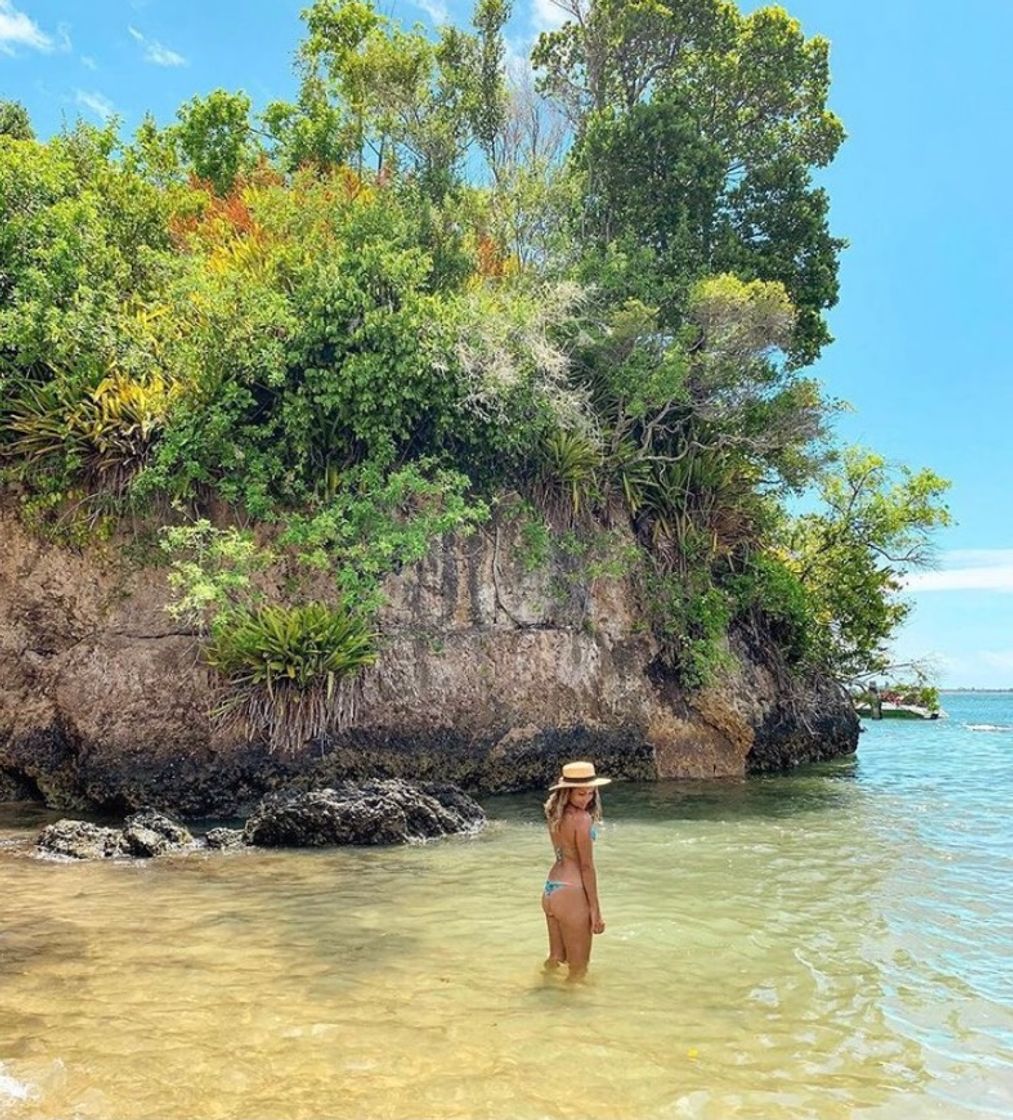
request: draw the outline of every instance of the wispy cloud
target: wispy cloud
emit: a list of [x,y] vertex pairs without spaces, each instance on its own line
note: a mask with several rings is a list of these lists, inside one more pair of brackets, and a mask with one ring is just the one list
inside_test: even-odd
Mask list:
[[187,66],[186,58],[157,41],[148,38],[131,25],[128,29],[130,35],[144,48],[144,56],[145,60],[159,66],[170,67]]
[[1013,549],[983,549],[979,550],[956,550],[943,554],[941,567],[937,570],[914,573],[908,576],[905,582],[908,590],[919,592],[973,590],[1013,593]]
[[41,30],[29,16],[15,8],[9,0],[0,0],[0,52],[9,55],[14,54],[14,46],[21,46],[46,52],[52,51],[54,47],[53,39]]
[[533,0],[531,14],[532,22],[537,32],[553,30],[561,26],[568,19],[568,14],[553,0]]
[[75,100],[78,105],[91,111],[102,120],[105,121],[115,113],[115,107],[102,93],[86,91],[78,89],[75,93]]
[[96,61],[91,56],[81,55],[80,60],[83,66],[92,71],[96,71],[98,68]]
[[440,0],[415,0],[416,5],[427,14],[435,25],[440,25],[447,24],[450,19],[449,11],[446,5]]

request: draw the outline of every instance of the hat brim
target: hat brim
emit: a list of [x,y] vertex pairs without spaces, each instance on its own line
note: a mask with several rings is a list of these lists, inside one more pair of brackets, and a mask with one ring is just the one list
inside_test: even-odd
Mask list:
[[610,783],[612,779],[605,777],[595,777],[597,778],[577,781],[562,781],[549,787],[549,792],[563,789],[596,788]]

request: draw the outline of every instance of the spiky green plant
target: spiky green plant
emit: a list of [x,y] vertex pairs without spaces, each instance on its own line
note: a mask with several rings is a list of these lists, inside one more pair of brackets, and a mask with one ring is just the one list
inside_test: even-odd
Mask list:
[[85,479],[120,495],[144,465],[178,395],[179,386],[157,373],[140,382],[121,372],[114,371],[98,378],[75,380],[61,374],[45,382],[25,382],[6,408],[6,426],[11,437],[4,448],[7,456],[36,469],[59,459],[70,471],[84,473]]
[[537,501],[551,518],[569,523],[588,511],[598,488],[598,475],[603,462],[601,448],[594,439],[582,432],[556,429],[543,440],[535,487]]
[[252,737],[263,737],[272,748],[292,752],[323,733],[346,726],[354,715],[356,677],[360,670],[376,661],[376,637],[367,621],[340,605],[311,603],[290,607],[271,605],[227,613],[216,620],[203,654],[205,662],[222,677],[225,692],[218,713],[224,722],[239,721]]

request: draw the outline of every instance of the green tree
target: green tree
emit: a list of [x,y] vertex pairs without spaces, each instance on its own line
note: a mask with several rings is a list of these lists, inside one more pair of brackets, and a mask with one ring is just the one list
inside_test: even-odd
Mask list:
[[885,671],[890,667],[889,640],[911,611],[911,603],[903,598],[904,575],[932,561],[931,531],[952,522],[942,497],[950,485],[930,470],[892,469],[881,456],[853,447],[842,455],[839,469],[825,476],[820,490],[825,509],[795,518],[785,536],[787,556],[809,599],[818,631],[817,663],[844,682]]
[[796,365],[812,362],[830,338],[821,314],[837,300],[837,257],[843,243],[828,233],[826,195],[812,184],[811,171],[830,162],[844,137],[841,123],[826,107],[829,86],[828,43],[819,37],[806,40],[797,21],[778,8],[764,8],[745,16],[721,0],[647,0],[633,5],[622,0],[573,0],[566,6],[572,17],[560,30],[542,34],[533,54],[542,89],[564,108],[575,127],[574,171],[582,177],[582,202],[578,212],[587,272],[605,275],[618,299],[652,296],[667,326],[680,325],[691,285],[707,273],[733,272],[743,278],[782,282],[798,312],[789,357]]
[[6,136],[18,140],[34,140],[35,136],[27,109],[19,102],[14,100],[0,99],[0,137]]
[[194,97],[178,110],[179,123],[176,129],[180,148],[198,177],[211,183],[218,194],[223,195],[230,191],[239,173],[255,164],[261,149],[250,120],[251,101],[244,92],[232,93],[219,88],[205,97]]

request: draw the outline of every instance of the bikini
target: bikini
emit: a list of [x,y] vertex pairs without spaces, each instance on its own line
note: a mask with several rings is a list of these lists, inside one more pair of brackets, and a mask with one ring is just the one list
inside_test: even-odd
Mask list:
[[[544,894],[549,897],[556,891],[565,887],[570,887],[583,886],[580,884],[574,884],[562,881],[547,879],[544,888]],[[562,862],[566,856],[563,848],[556,846],[554,850],[557,858],[557,862]],[[596,826],[592,826],[590,833],[592,841],[596,840],[598,835]]]

